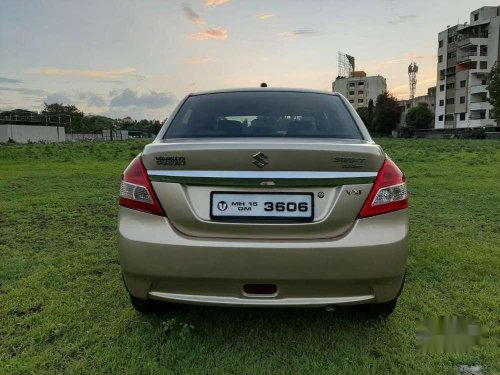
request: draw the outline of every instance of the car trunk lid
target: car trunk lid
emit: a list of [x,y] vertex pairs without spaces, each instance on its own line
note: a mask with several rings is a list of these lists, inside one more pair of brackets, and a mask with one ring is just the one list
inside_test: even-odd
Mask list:
[[[180,139],[156,142],[147,146],[141,156],[158,198],[173,226],[184,234],[197,237],[270,239],[293,238],[298,239],[329,238],[341,235],[352,226],[367,196],[385,157],[381,148],[372,142],[352,140],[312,139],[289,139],[284,140],[268,138],[212,138],[208,139]],[[211,198],[214,193],[241,193],[266,194],[270,193],[299,194],[313,194],[314,216],[309,220],[302,221],[288,220],[247,220],[248,218],[233,218],[229,221],[213,220]]]

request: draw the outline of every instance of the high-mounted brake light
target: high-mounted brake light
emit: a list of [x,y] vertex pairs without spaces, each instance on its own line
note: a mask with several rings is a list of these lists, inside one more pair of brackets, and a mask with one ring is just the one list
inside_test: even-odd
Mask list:
[[149,179],[145,168],[139,155],[131,162],[124,172],[122,179],[120,190],[120,198],[119,203],[121,206],[140,211],[161,216],[166,216],[155,194]]
[[386,159],[375,181],[366,201],[359,214],[359,218],[364,218],[404,209],[408,207],[408,195],[404,175],[394,162],[390,159]]

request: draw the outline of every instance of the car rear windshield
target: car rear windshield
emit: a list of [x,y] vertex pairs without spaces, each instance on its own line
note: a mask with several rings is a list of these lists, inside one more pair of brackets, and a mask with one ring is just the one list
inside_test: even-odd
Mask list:
[[342,100],[338,96],[316,93],[270,91],[266,92],[248,92],[208,93],[207,94],[191,96],[185,101],[164,135],[165,139],[180,138],[236,137],[297,137],[320,138],[363,139],[357,125]]

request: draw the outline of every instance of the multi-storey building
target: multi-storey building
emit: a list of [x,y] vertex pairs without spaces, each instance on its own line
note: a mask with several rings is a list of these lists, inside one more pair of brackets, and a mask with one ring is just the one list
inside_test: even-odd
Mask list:
[[489,6],[473,11],[470,15],[470,22],[450,27],[438,34],[438,54],[435,117],[435,128],[461,128],[495,126],[496,122],[491,111],[491,106],[488,101],[489,95],[487,88],[487,77],[493,65],[499,60],[500,6]]
[[338,92],[347,98],[354,108],[367,107],[370,99],[373,100],[374,106],[376,103],[377,96],[387,91],[386,79],[380,75],[376,76],[366,76],[365,71],[354,71],[350,77],[338,77],[332,85],[332,89],[334,92]]

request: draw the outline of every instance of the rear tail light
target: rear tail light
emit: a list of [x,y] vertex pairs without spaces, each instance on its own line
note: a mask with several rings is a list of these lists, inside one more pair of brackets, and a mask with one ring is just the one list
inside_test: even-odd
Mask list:
[[387,158],[380,170],[366,201],[359,214],[359,218],[364,218],[404,209],[408,207],[408,195],[404,175],[394,162]]
[[149,179],[145,168],[139,155],[128,166],[123,174],[120,189],[120,198],[119,203],[121,206],[140,211],[161,216],[166,216],[155,194]]

